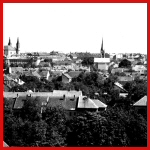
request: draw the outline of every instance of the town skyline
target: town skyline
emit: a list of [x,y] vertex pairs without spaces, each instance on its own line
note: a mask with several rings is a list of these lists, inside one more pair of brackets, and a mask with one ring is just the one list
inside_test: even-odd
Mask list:
[[[10,37],[13,47],[17,46],[16,45],[17,37],[19,37],[20,45],[20,52],[44,52],[59,51],[65,53],[83,52],[98,53],[100,52],[101,44],[103,38],[104,46],[104,50],[108,53],[138,53],[147,54],[147,3],[138,4],[140,3],[130,4],[107,4],[103,3],[91,4],[86,3],[82,4],[69,4],[71,3],[63,4],[50,3],[48,4],[4,4],[4,38],[3,43],[7,46],[9,37]],[[9,23],[13,21],[13,24]]]

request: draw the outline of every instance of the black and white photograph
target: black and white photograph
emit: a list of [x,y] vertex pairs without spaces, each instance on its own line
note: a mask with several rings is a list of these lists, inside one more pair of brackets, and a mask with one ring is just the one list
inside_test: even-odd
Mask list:
[[3,3],[3,10],[3,83],[4,89],[3,93],[4,107],[4,121],[3,146],[6,147],[147,147],[147,49],[147,3]]

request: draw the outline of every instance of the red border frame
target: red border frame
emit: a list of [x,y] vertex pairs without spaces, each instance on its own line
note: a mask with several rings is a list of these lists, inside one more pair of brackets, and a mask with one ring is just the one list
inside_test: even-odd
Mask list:
[[[147,29],[148,33],[147,38],[147,43],[149,43],[149,32],[148,28],[149,22],[149,17],[150,11],[148,8],[150,2],[147,0],[111,0],[75,0],[1,0],[0,3],[0,18],[2,22],[0,25],[1,25],[0,30],[1,39],[0,42],[1,48],[2,50],[0,56],[1,57],[0,62],[1,65],[0,66],[1,67],[0,71],[1,77],[0,75],[0,80],[2,84],[1,85],[1,95],[0,93],[1,99],[1,107],[0,112],[1,118],[0,139],[1,142],[0,147],[3,148],[3,128],[3,108],[3,3],[147,3],[147,20],[148,18],[147,25]],[[147,147],[111,147],[94,147],[96,148],[84,147],[83,148],[79,147],[80,148],[72,147],[71,149],[82,149],[80,150],[95,149],[114,149],[114,150],[117,149],[137,149],[141,150],[142,149],[147,149],[150,147],[149,144],[149,137],[148,139],[148,143]],[[22,147],[23,148],[17,147],[10,147],[10,149],[33,149],[34,148],[28,148]],[[147,53],[149,59],[148,47],[149,48],[147,44]],[[66,148],[60,148],[63,149],[70,149],[69,147],[64,147]],[[148,79],[149,77],[149,67],[148,68]],[[49,148],[52,149],[61,149],[59,148]],[[40,149],[39,147],[35,148],[34,149]],[[49,149],[45,147],[43,148],[45,149]],[[148,118],[148,123],[149,121],[149,116]],[[149,134],[149,129],[148,131],[148,136]],[[148,91],[149,93],[149,89],[148,87]],[[149,110],[148,108],[148,112],[149,114]],[[147,65],[149,66],[149,64]],[[149,83],[148,84],[149,86]]]

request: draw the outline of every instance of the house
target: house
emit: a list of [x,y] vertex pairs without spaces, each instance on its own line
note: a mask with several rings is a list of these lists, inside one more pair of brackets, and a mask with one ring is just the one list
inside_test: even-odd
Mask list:
[[[42,115],[43,113],[47,107],[57,107],[59,106],[65,109],[67,115],[69,118],[72,117],[78,113],[86,110],[93,111],[105,110],[107,106],[107,105],[96,99],[86,99],[86,97],[84,96],[82,96],[82,91],[67,91],[59,90],[55,90],[52,92],[32,92],[34,93],[26,92],[4,92],[4,97],[8,99],[13,99],[14,103],[13,105],[13,109],[17,112],[20,112],[22,109],[24,105],[25,101],[34,101],[38,102],[39,106],[41,107],[40,111]],[[18,114],[19,116],[19,113]]]
[[77,96],[70,94],[72,95],[65,95],[65,93],[62,97],[62,95],[53,95],[52,98],[51,96],[47,105],[49,108],[49,106],[52,107],[57,107],[61,106],[60,107],[64,108],[65,111],[68,117],[69,118],[70,118],[77,114],[76,108],[78,101],[78,97],[75,97]]
[[97,68],[97,69],[104,70],[108,70],[108,67],[110,62],[110,58],[94,58],[94,63]]
[[38,77],[36,78],[41,79],[41,75],[35,70],[36,71],[32,70],[26,70],[28,71],[23,71],[22,75],[25,75],[27,77]]
[[23,73],[23,68],[21,67],[9,67],[9,72],[10,74],[19,72],[22,73]]
[[67,83],[71,82],[73,78],[80,76],[78,75],[83,71],[68,71],[70,72],[66,72],[62,74],[62,82]]
[[4,84],[11,88],[17,85],[19,84],[12,78],[7,75],[4,74]]
[[14,98],[15,100],[14,104],[13,109],[17,111],[21,111],[23,107],[25,102],[28,101],[33,101],[37,102],[37,104],[41,107],[40,112],[42,113],[45,109],[49,100],[49,96],[45,95],[41,96],[37,96],[34,94],[30,93],[30,94],[19,96],[18,94],[17,97]]
[[140,73],[141,74],[145,74],[147,72],[147,68],[143,65],[135,65],[132,69],[135,71]]
[[130,69],[126,68],[113,68],[111,71],[112,74],[115,74],[116,72],[123,73],[121,72],[126,72]]
[[71,59],[77,59],[77,55],[74,53],[72,53],[69,55]]
[[12,78],[18,85],[23,85],[24,83],[20,78],[21,72],[20,74],[18,73],[14,73],[7,75]]
[[128,76],[118,76],[118,81],[121,82],[127,82],[135,80],[134,79],[134,77]]

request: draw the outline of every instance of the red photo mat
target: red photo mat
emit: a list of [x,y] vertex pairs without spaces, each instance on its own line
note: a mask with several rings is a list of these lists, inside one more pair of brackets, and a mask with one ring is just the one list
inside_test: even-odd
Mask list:
[[[1,73],[0,80],[2,84],[1,85],[1,106],[0,113],[1,117],[0,130],[1,134],[0,135],[0,140],[1,142],[0,147],[3,149],[7,149],[4,147],[3,146],[3,136],[4,132],[3,127],[4,129],[3,110],[3,26],[3,3],[44,3],[42,2],[47,3],[147,3],[147,24],[147,39],[148,39],[147,43],[149,43],[149,28],[148,30],[149,20],[149,13],[150,15],[149,4],[150,2],[147,0],[131,0],[133,1],[127,0],[90,0],[1,0],[0,3],[0,18],[1,22],[0,33],[1,37],[0,42],[1,47],[0,62],[1,60],[0,65],[1,66],[0,73]],[[80,150],[95,149],[116,149],[139,149],[139,150],[143,149],[147,149],[150,147],[149,144],[149,127],[148,129],[148,140],[147,147],[93,147],[73,147],[69,148],[69,147],[62,148],[44,147],[33,147],[35,148],[29,147],[7,147],[7,148],[14,149],[51,149],[69,149],[82,149]],[[148,52],[149,50],[149,44],[147,46],[147,52],[148,58],[150,57]],[[148,117],[148,128],[149,126],[149,115]],[[148,108],[148,115],[150,110]],[[149,87],[148,89],[148,94],[149,92]],[[149,67],[148,68],[148,73],[149,71]],[[149,77],[149,72],[148,75]],[[149,64],[147,65],[149,66]],[[149,103],[148,104],[149,106]]]

